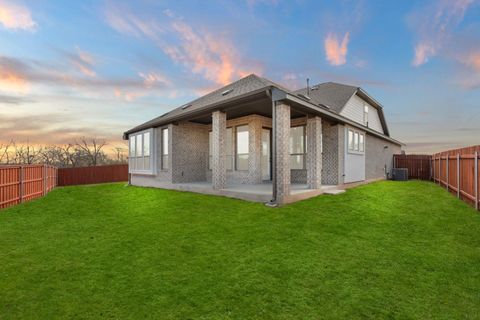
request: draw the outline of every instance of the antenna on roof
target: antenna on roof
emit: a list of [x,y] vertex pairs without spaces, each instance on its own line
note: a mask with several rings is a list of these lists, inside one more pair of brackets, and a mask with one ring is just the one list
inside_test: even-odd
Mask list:
[[309,78],[306,79],[307,85],[307,96],[309,96],[310,91],[309,82]]

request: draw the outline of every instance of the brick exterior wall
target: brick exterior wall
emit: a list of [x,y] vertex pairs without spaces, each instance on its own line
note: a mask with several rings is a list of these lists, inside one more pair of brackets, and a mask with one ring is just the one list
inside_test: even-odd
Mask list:
[[339,167],[338,163],[339,155],[338,151],[339,145],[339,139],[338,124],[334,124],[330,122],[324,120],[322,125],[323,141],[322,168],[322,185],[334,185],[338,184]]
[[276,120],[276,130],[274,138],[276,142],[276,160],[275,169],[276,173],[275,175],[276,179],[275,183],[277,202],[281,204],[285,202],[286,198],[290,196],[290,179],[291,175],[290,164],[290,106],[283,104],[278,104],[276,107],[275,122]]
[[206,174],[208,167],[208,141],[209,129],[204,125],[197,124],[186,122],[182,122],[177,125],[172,126],[172,139],[176,142],[171,144],[172,156],[171,166],[172,170],[172,183],[181,183],[202,181],[206,181]]
[[[401,146],[392,143],[382,139],[378,138],[367,133],[366,138],[366,178],[367,180],[387,178],[386,173],[391,174],[393,165],[393,154],[399,154],[401,151]],[[386,145],[389,148],[385,148]],[[386,166],[386,172],[384,171]]]
[[[131,181],[135,185],[155,186],[157,182],[183,183],[206,181],[212,182],[212,170],[208,170],[209,133],[212,127],[211,125],[202,125],[185,121],[174,125],[168,125],[169,133],[169,170],[161,170],[161,128],[155,128],[154,133],[156,141],[156,175],[143,175],[133,174]],[[323,119],[318,118],[319,126],[323,135],[323,152],[319,166],[321,167],[321,185],[332,185],[343,184],[345,137],[345,126]],[[249,169],[245,171],[229,170],[225,172],[225,184],[252,184],[261,183],[261,136],[262,128],[271,128],[271,119],[257,115],[252,115],[235,119],[225,120],[225,127],[233,127],[241,125],[248,125],[250,146]],[[366,180],[385,178],[384,167],[387,166],[387,171],[391,172],[393,154],[400,152],[401,148],[394,144],[367,134],[366,139]],[[307,176],[309,170],[287,170],[290,174],[286,177],[286,172],[281,169],[280,176],[282,181],[294,183],[309,183],[313,185],[319,182],[311,182]],[[279,128],[286,128],[307,123],[307,118],[286,119],[290,107],[283,105],[278,105]],[[318,144],[313,144],[312,133],[307,124],[307,169],[309,165],[311,153]],[[290,166],[289,143],[289,137],[283,149],[276,149],[283,155],[281,161]],[[290,134],[289,129],[278,132],[284,136]],[[284,188],[279,194],[287,194],[288,190]],[[234,155],[235,141],[230,152]]]
[[345,130],[345,126],[341,124],[337,125],[338,129],[338,147],[337,151],[338,155],[338,184],[344,184],[345,172],[345,145],[346,141]]

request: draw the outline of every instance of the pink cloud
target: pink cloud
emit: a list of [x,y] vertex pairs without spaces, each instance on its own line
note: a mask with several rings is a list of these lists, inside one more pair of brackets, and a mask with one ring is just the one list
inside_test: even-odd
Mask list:
[[436,50],[433,44],[429,43],[418,43],[415,47],[415,54],[414,59],[412,63],[413,66],[417,66],[421,65],[425,63],[429,60],[429,58],[435,55],[436,54]]
[[77,55],[73,58],[71,59],[73,64],[77,67],[78,70],[83,74],[90,77],[95,77],[96,75],[95,71],[93,69],[94,63],[95,65],[95,60],[91,54],[87,52],[82,50],[78,47],[77,48]]
[[469,54],[464,62],[466,65],[472,67],[475,71],[480,72],[480,51],[478,51]]
[[4,26],[4,28],[16,30],[20,29],[23,30],[34,31],[37,25],[31,16],[30,10],[26,7],[14,2],[5,0],[0,0],[0,24]]
[[3,91],[20,92],[25,92],[28,88],[28,82],[22,71],[23,70],[17,70],[15,64],[2,63],[0,60],[0,87]]
[[241,58],[237,48],[223,35],[212,32],[204,28],[200,29],[187,24],[184,20],[178,17],[170,10],[165,10],[164,14],[169,19],[160,21],[141,17],[131,14],[124,14],[114,7],[109,6],[106,13],[107,23],[118,32],[139,37],[144,37],[152,41],[173,61],[191,72],[219,85],[225,85],[238,78],[253,72],[262,73],[262,68],[257,65],[250,65]]
[[475,1],[471,0],[440,0],[425,8],[414,13],[412,28],[414,28],[418,38],[414,48],[414,57],[412,61],[412,66],[419,66],[429,61],[429,59],[439,54],[449,41],[455,28],[461,23],[468,8]]
[[170,80],[166,77],[165,76],[158,73],[152,72],[146,74],[144,73],[139,73],[139,75],[143,80],[144,78],[144,84],[147,89],[149,89],[153,87],[157,84],[161,84],[166,86],[170,86],[172,84]]
[[348,31],[344,36],[342,40],[340,41],[337,35],[330,32],[325,39],[324,43],[325,49],[326,58],[328,62],[332,65],[337,66],[342,65],[346,63],[346,57],[348,49],[349,35]]

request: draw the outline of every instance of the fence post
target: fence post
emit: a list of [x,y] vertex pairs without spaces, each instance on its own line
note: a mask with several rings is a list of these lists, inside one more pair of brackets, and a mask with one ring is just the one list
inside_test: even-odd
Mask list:
[[442,184],[442,170],[441,166],[442,162],[442,158],[440,155],[439,160],[439,186],[443,185]]
[[43,195],[46,195],[47,193],[47,167],[45,163],[43,166]]
[[447,183],[446,188],[448,192],[449,190],[449,155],[447,155],[446,162],[446,185]]
[[433,178],[434,182],[435,182],[435,168],[434,157],[432,157],[430,162],[431,164],[431,170],[430,170],[432,178]]
[[24,170],[22,165],[20,165],[19,176],[19,199],[20,203],[24,202],[23,201],[24,187]]
[[457,153],[457,198],[460,198],[460,155],[461,154]]
[[474,179],[475,183],[475,189],[474,187],[475,193],[475,207],[477,211],[479,208],[479,201],[478,182],[478,151],[475,151],[475,175]]

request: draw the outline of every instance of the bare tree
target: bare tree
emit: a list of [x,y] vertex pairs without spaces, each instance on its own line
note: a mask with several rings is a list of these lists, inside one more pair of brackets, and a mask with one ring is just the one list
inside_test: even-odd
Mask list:
[[47,164],[62,167],[96,166],[102,164],[109,164],[126,163],[128,148],[120,146],[113,149],[111,158],[103,151],[107,141],[94,138],[86,138],[84,137],[74,143],[69,143],[62,146],[53,145],[39,146],[33,146],[28,143],[24,144],[18,144],[13,141],[6,144],[4,143],[0,144],[0,163],[9,164],[31,164],[38,163]]
[[38,163],[42,152],[42,147],[37,147],[27,144],[18,145],[14,142],[12,145],[13,150],[12,161],[10,162],[17,164],[31,164]]
[[9,153],[12,142],[4,144],[0,144],[0,163],[4,163],[8,164],[10,159],[10,153]]
[[105,140],[94,138],[88,139],[84,137],[79,140],[75,144],[77,148],[85,153],[88,158],[90,166],[97,166],[100,162],[106,158],[106,156],[102,149],[106,144]]

